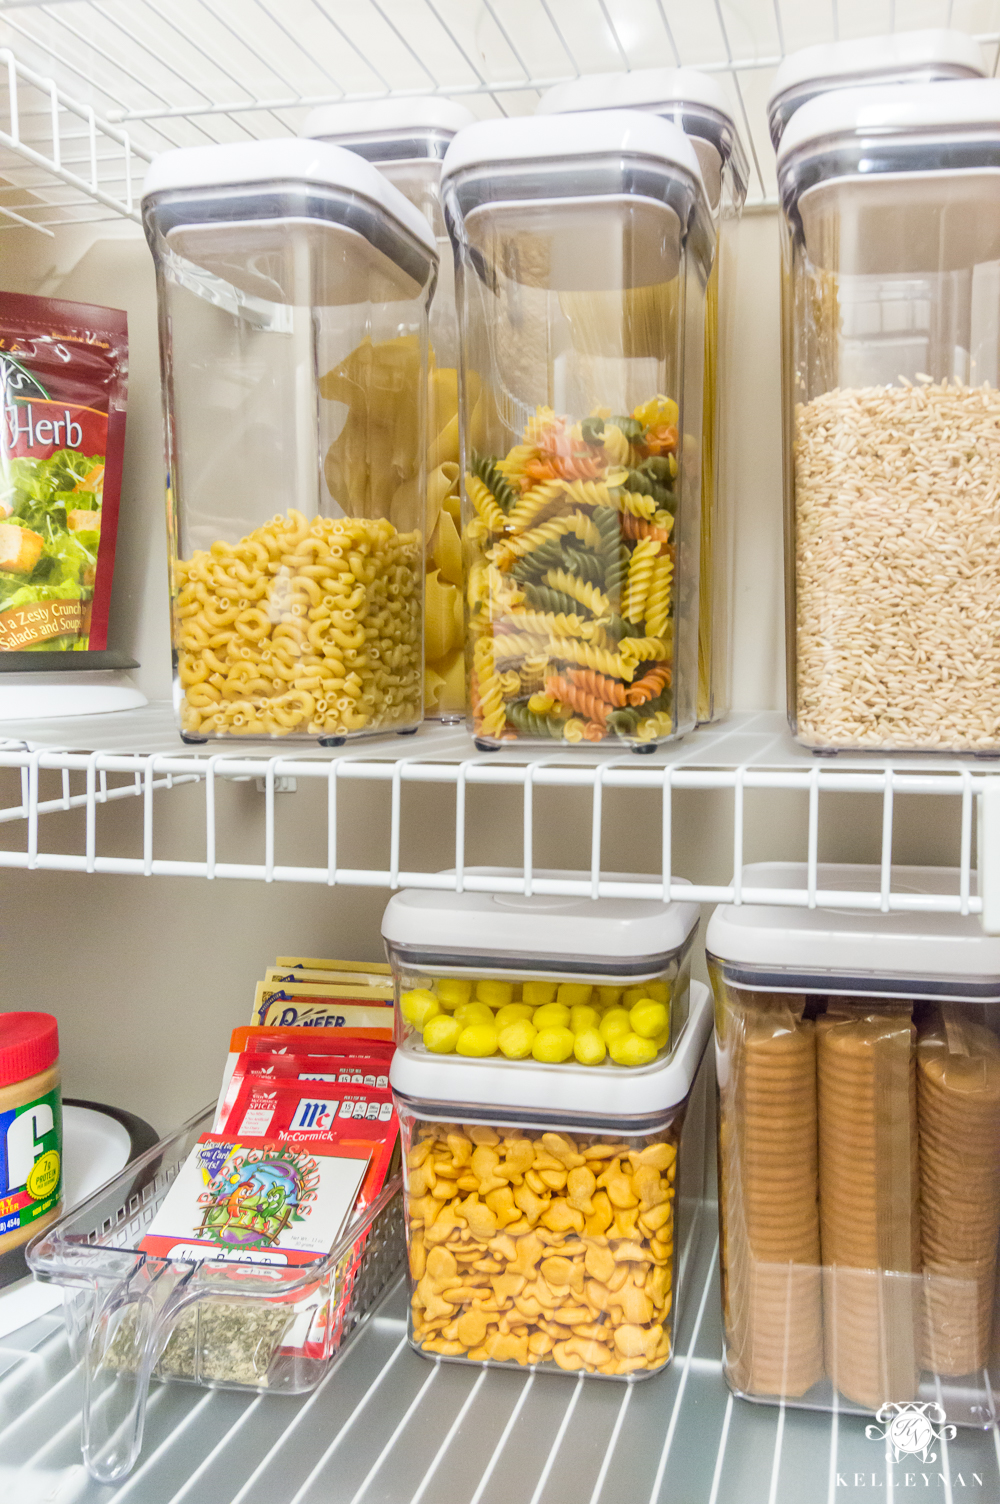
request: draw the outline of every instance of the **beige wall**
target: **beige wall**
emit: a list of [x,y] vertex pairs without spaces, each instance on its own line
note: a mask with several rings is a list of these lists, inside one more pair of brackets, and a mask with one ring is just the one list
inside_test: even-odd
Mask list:
[[[230,1027],[249,1020],[254,981],[276,954],[296,951],[370,959],[379,954],[384,890],[0,871],[3,1008],[50,1008],[60,1020],[66,1091],[128,1106],[164,1130],[215,1095]],[[131,649],[142,664],[135,677],[150,699],[169,695],[169,668],[162,458],[152,265],[138,229],[116,225],[60,232],[54,241],[26,231],[0,233],[0,286],[128,308],[131,367],[126,465],[114,607],[116,645]],[[734,703],[741,709],[783,706],[777,251],[777,218],[763,214],[745,220],[741,233],[727,458],[737,484]],[[726,883],[730,877],[728,794],[680,794],[675,821],[675,871],[696,881]],[[659,806],[635,794],[606,794],[604,864],[607,870],[656,871],[659,866]],[[454,848],[452,791],[424,786],[405,790],[402,866],[431,870],[452,864]],[[590,866],[590,798],[560,789],[536,794],[536,864]],[[520,863],[520,797],[499,788],[469,791],[468,862]],[[803,852],[805,801],[795,796],[749,795],[746,860],[800,857]],[[356,785],[353,801],[342,795],[343,865],[387,864],[386,790]],[[831,860],[878,860],[881,815],[874,799],[842,797],[825,819],[820,854]],[[278,796],[279,862],[322,862],[325,819],[319,788]],[[263,860],[263,800],[251,783],[220,789],[220,860]],[[897,861],[956,861],[948,800],[922,800],[919,821],[901,800]],[[203,795],[181,788],[157,799],[156,856],[190,856],[203,852]],[[99,848],[103,854],[142,854],[139,802],[122,801],[99,814]],[[82,850],[82,817],[75,813],[45,817],[42,840],[52,850]],[[0,846],[23,848],[23,827],[2,826]],[[3,805],[9,804],[9,779],[0,785]]]

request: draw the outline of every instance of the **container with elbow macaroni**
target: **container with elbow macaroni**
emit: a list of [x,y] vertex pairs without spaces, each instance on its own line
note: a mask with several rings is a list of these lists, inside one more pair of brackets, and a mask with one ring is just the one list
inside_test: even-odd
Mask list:
[[61,1207],[62,1173],[61,1090],[60,1083],[58,1029],[54,1016],[38,1012],[0,1013],[0,1256],[26,1242],[57,1217]]
[[406,1227],[410,1282],[409,1339],[428,1358],[636,1381],[663,1369],[672,1355],[678,1272],[676,1252],[697,1230],[697,1204],[703,1193],[704,1145],[688,1142],[702,1130],[704,1113],[689,1104],[712,1024],[708,989],[695,982],[688,1016],[671,1053],[642,1073],[596,1073],[581,1065],[552,1067],[531,1059],[513,1063],[398,1049],[389,1072],[404,1142]]

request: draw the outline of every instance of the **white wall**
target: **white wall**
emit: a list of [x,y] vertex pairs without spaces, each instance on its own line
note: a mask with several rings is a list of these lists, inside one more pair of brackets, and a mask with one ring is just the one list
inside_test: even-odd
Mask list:
[[[128,1106],[164,1130],[215,1095],[230,1028],[249,1019],[254,982],[278,952],[372,958],[380,954],[379,922],[387,893],[374,890],[36,873],[0,872],[3,1008],[44,1007],[59,1017],[66,1092]],[[135,677],[149,698],[166,698],[170,689],[161,433],[153,276],[141,233],[127,224],[60,231],[54,241],[24,230],[0,233],[0,286],[128,308],[131,361],[126,462],[113,612],[115,645],[130,649],[142,664]],[[783,707],[777,220],[764,215],[747,218],[741,231],[728,461],[737,486],[734,683],[736,708]],[[675,871],[698,882],[728,882],[731,872],[726,794],[679,795],[675,823]],[[536,864],[582,867],[590,863],[590,799],[557,789],[536,794]],[[607,870],[658,871],[658,808],[633,793],[606,794],[604,864]],[[445,789],[406,789],[402,865],[433,870],[454,861],[453,795]],[[468,863],[521,862],[520,800],[511,790],[471,790],[468,819]],[[746,860],[792,858],[803,852],[804,798],[748,795]],[[878,860],[881,820],[874,798],[842,796],[824,822],[820,855],[832,860]],[[945,800],[921,801],[919,822],[901,801],[897,861],[955,862],[957,855]],[[280,861],[322,862],[324,817],[318,788],[280,796]],[[230,785],[219,791],[228,833],[219,860],[261,860],[263,799],[252,785]],[[200,848],[203,795],[178,789],[158,798],[157,857],[182,856]],[[352,865],[350,850],[387,845],[383,790],[359,789],[346,818],[344,865]],[[108,854],[141,854],[140,802],[123,801],[99,813],[99,850]],[[54,849],[79,849],[83,821],[74,813],[46,817],[41,837]],[[23,829],[0,826],[0,845],[23,848]]]

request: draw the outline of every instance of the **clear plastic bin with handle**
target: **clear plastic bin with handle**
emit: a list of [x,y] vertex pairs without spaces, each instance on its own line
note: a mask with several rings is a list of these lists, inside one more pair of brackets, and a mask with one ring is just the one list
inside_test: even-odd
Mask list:
[[377,170],[354,154],[319,142],[289,139],[182,149],[162,154],[149,169],[142,198],[145,227],[156,265],[166,442],[175,704],[185,740],[306,737],[330,745],[361,734],[414,731],[422,718],[425,434],[427,311],[438,265],[434,237],[425,219]]

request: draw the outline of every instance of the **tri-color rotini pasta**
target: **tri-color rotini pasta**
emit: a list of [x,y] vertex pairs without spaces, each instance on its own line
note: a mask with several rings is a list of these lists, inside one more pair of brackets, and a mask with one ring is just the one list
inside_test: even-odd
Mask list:
[[677,404],[658,395],[625,416],[598,409],[579,423],[542,406],[528,422],[521,441],[503,457],[476,457],[464,483],[469,510],[464,534],[471,673],[470,708],[475,735],[490,742],[527,738],[589,743],[618,739],[640,745],[673,735],[672,671],[674,643]]
[[388,519],[307,517],[293,509],[256,529],[234,546],[219,541],[174,565],[173,608],[183,731],[199,737],[312,735],[335,737],[414,724],[421,714],[421,611],[423,551],[419,532],[399,533]]

